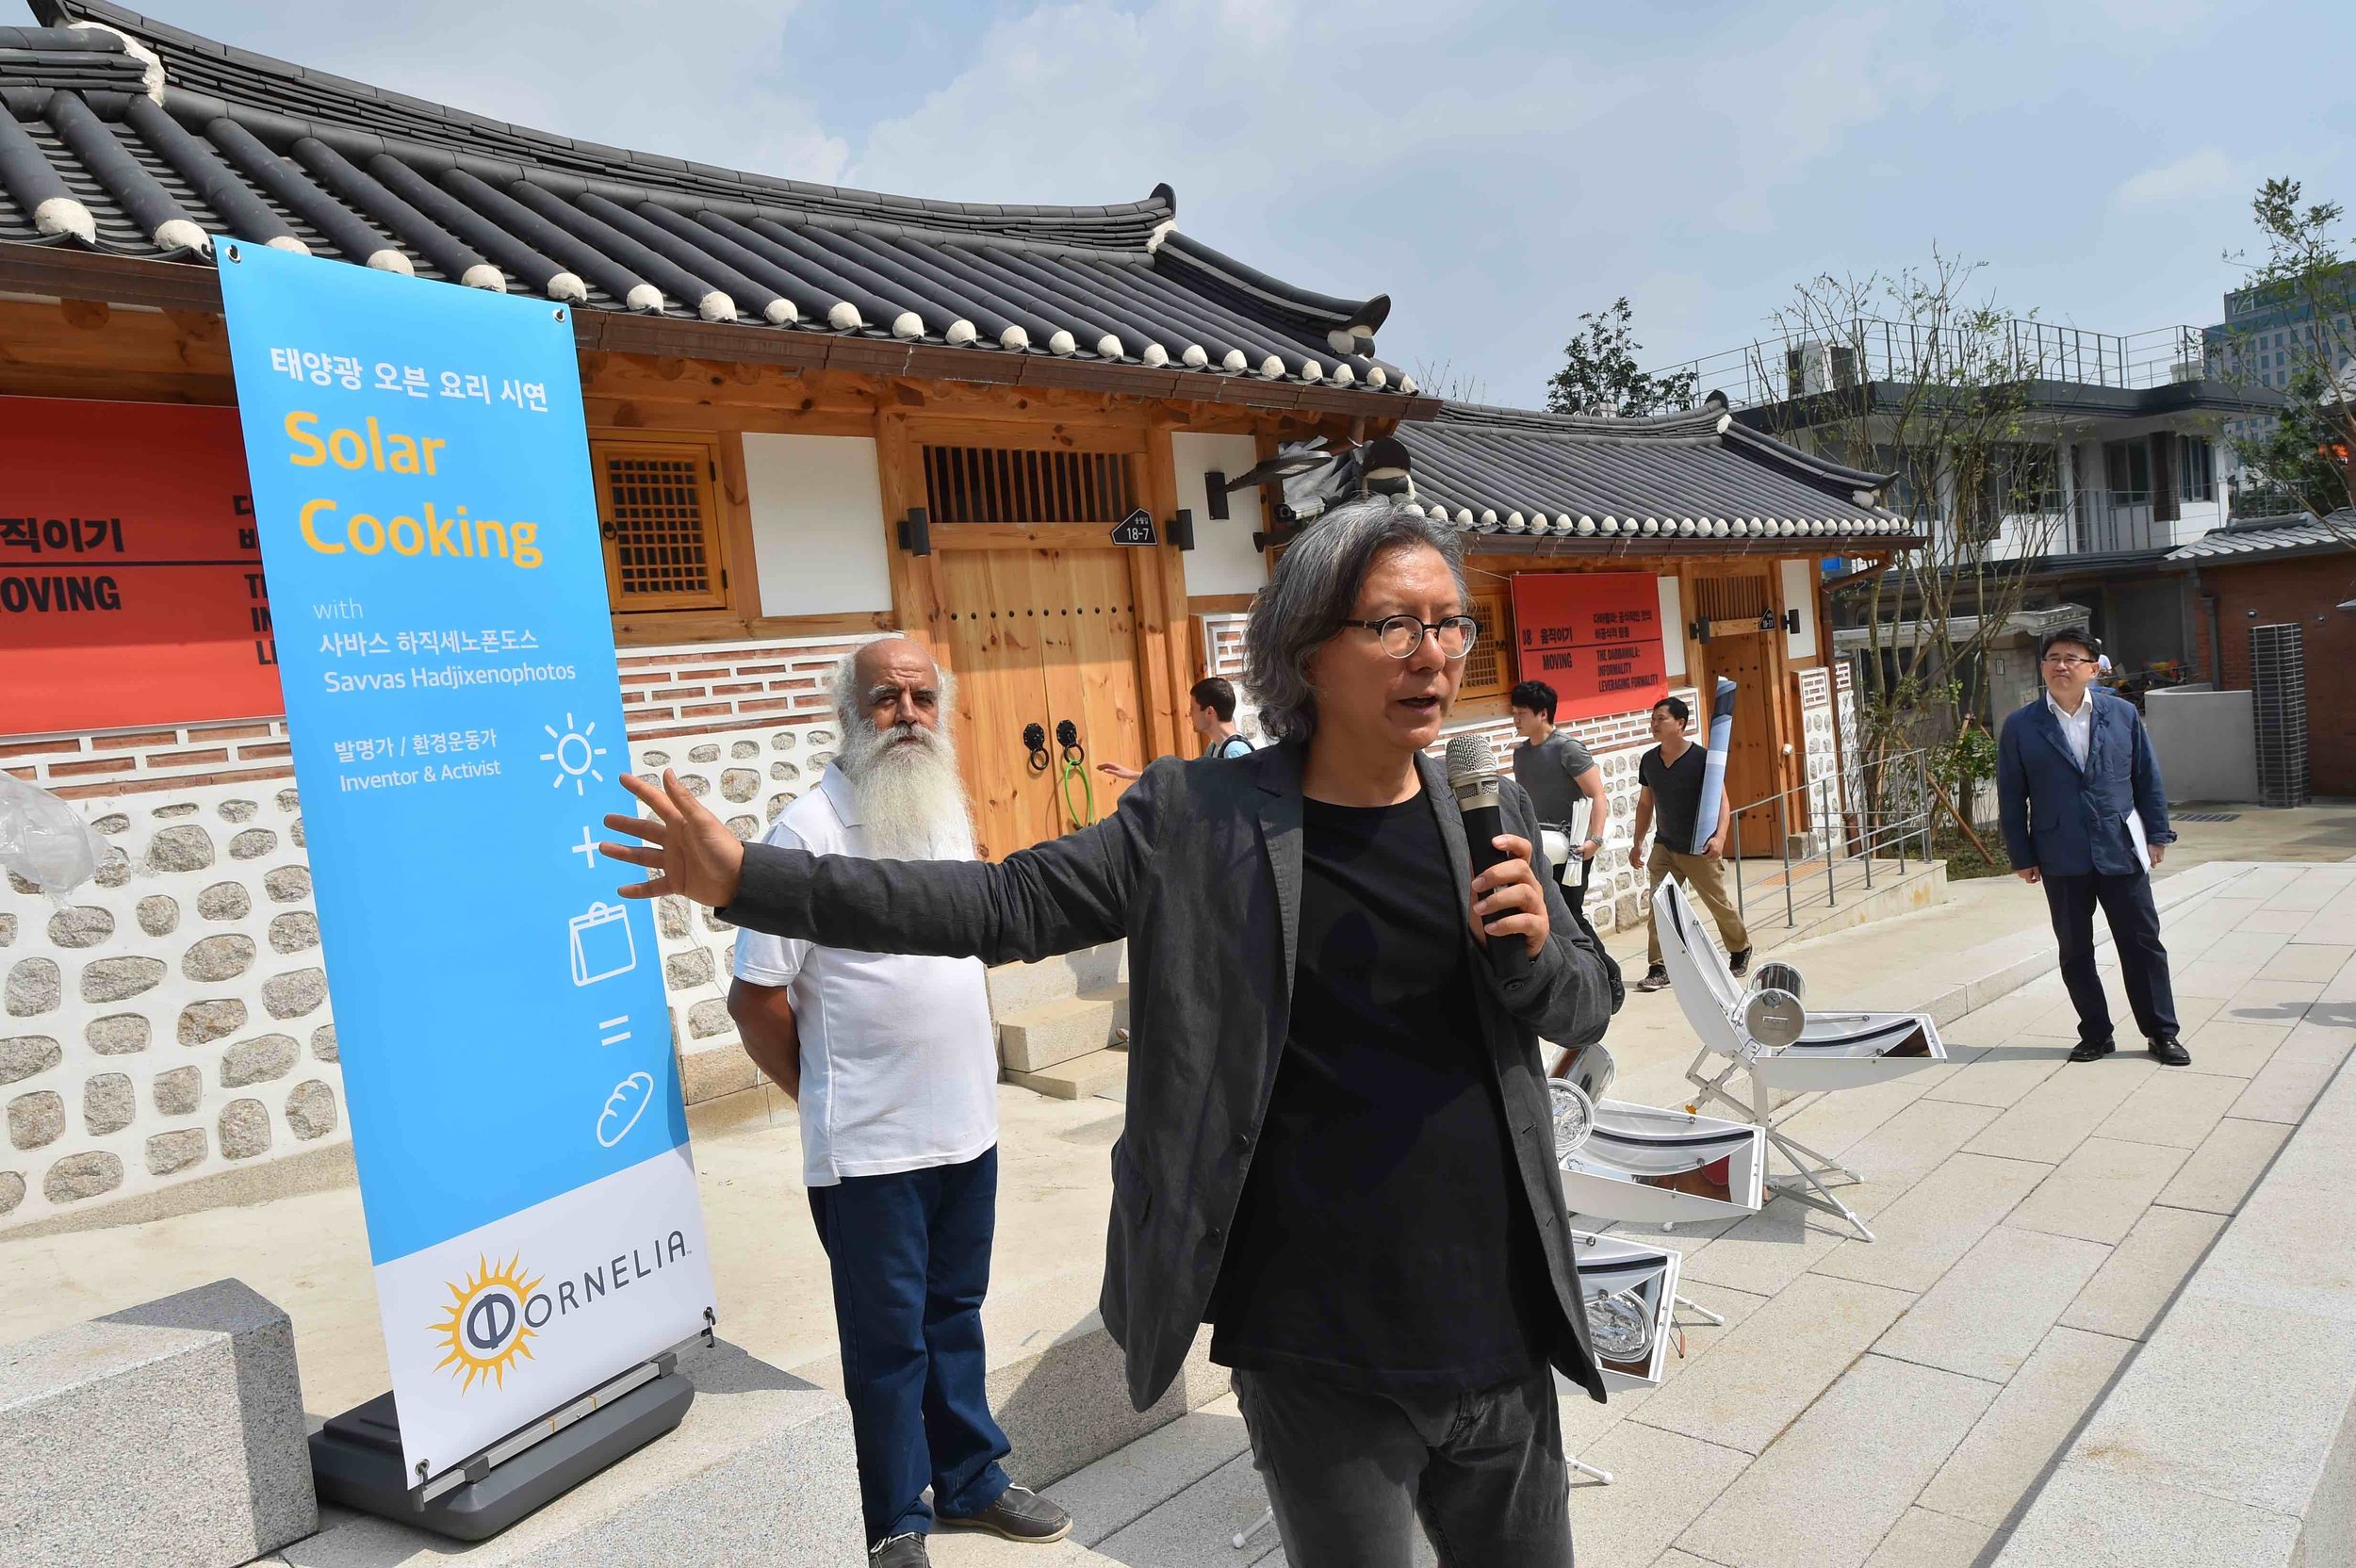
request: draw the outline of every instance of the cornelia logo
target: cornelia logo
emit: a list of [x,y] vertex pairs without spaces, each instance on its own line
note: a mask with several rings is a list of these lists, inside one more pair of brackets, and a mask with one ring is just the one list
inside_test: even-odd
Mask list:
[[462,1395],[482,1382],[503,1388],[506,1374],[520,1359],[532,1359],[532,1341],[553,1324],[602,1305],[610,1298],[689,1253],[683,1233],[675,1231],[553,1281],[530,1275],[517,1253],[497,1266],[483,1256],[464,1279],[450,1284],[450,1301],[446,1315],[429,1327],[445,1353],[435,1367],[461,1380]]

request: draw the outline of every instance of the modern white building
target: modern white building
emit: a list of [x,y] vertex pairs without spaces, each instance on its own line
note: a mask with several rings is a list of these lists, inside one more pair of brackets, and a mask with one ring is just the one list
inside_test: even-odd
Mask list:
[[[1696,370],[1701,390],[1723,395],[1737,419],[1803,447],[1868,448],[1826,452],[1855,466],[1901,475],[1888,504],[1920,523],[1948,559],[2033,560],[2024,609],[2083,604],[2118,662],[2130,669],[2189,657],[2192,638],[2179,586],[2155,570],[2159,559],[2226,522],[2233,461],[2228,426],[2281,406],[2271,387],[2224,376],[2197,327],[2170,326],[2122,335],[2021,319],[2004,323],[1989,358],[2017,367],[2021,384],[2003,442],[1927,461],[1902,433],[1906,420],[1919,432],[1939,423],[1924,416],[1924,368],[1940,364],[1942,350],[1909,324],[1860,318],[1816,341],[1768,340],[1670,368]],[[1957,529],[1972,531],[1984,551],[1955,548]]]

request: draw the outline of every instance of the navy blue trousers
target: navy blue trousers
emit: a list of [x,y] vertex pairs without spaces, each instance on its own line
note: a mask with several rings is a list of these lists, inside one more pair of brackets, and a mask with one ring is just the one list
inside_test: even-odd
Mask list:
[[2099,974],[2092,921],[2098,906],[2105,916],[2119,954],[2126,994],[2138,1028],[2147,1040],[2174,1037],[2179,1033],[2167,956],[2149,874],[2138,872],[2129,875],[2096,873],[2060,876],[2047,872],[2041,879],[2058,945],[2060,972],[2078,1015],[2081,1043],[2095,1044],[2114,1037],[2108,1000]]
[[813,1217],[829,1259],[846,1394],[852,1415],[862,1507],[870,1545],[899,1533],[928,1533],[935,1507],[950,1516],[977,1513],[995,1502],[1010,1483],[999,1462],[1011,1448],[986,1402],[984,1341],[980,1311],[988,1286],[997,1189],[997,1151],[993,1148],[970,1162],[892,1174],[851,1178],[809,1192]]

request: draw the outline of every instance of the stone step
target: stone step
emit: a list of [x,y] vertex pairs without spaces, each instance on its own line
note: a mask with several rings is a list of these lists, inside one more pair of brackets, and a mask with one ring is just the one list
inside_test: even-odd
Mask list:
[[1043,1004],[1123,984],[1127,979],[1125,942],[1116,941],[1078,950],[1037,962],[1000,965],[987,970],[986,980],[992,1017],[1003,1021],[1012,1014]]
[[1125,1088],[1129,1056],[1125,1049],[1104,1048],[1038,1071],[1007,1070],[1002,1074],[1004,1081],[1055,1098],[1075,1100]]
[[1128,1016],[1128,988],[1124,982],[998,1015],[997,1038],[1002,1064],[1010,1070],[1039,1071],[1125,1039]]

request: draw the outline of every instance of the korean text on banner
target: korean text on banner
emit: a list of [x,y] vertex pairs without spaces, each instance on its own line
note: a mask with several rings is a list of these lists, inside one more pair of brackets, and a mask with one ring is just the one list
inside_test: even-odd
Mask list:
[[282,713],[271,620],[254,533],[237,413],[231,408],[0,397],[0,735],[176,725],[196,721],[258,717]]
[[614,874],[587,849],[602,813],[630,807],[615,777],[629,764],[569,309],[221,239],[217,255],[363,1199],[406,1464],[426,1478],[701,1329],[714,1295],[647,908],[613,900]]
[[1523,572],[1512,575],[1518,678],[1547,682],[1558,694],[1557,719],[1566,721],[1645,709],[1668,691],[1657,579],[1649,573]]

